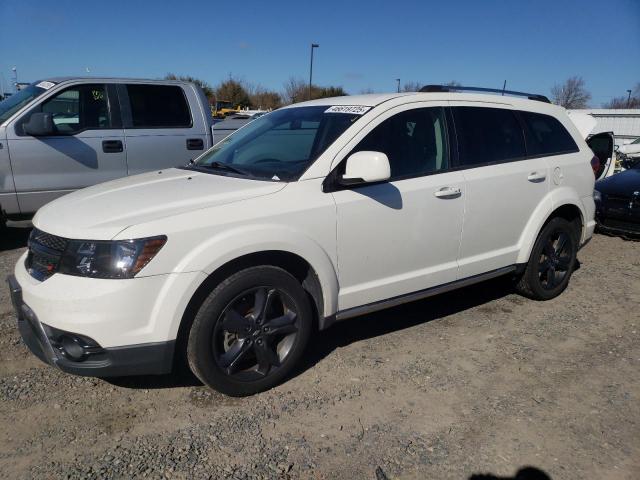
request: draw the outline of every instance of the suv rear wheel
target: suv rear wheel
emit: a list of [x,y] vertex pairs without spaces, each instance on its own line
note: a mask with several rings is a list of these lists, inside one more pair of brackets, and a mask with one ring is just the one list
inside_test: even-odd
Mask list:
[[302,355],[308,341],[312,326],[312,311],[306,294],[299,282],[284,269],[269,266],[247,268],[231,276],[216,287],[205,300],[197,313],[190,331],[187,349],[187,356],[190,368],[203,383],[214,389],[231,396],[241,396],[253,394],[270,388],[281,382],[291,371]]
[[568,284],[576,263],[578,236],[573,225],[563,218],[557,217],[550,220],[541,231],[534,246],[528,263],[524,272],[516,285],[516,289],[523,295],[536,300],[548,300],[554,298],[564,291]]

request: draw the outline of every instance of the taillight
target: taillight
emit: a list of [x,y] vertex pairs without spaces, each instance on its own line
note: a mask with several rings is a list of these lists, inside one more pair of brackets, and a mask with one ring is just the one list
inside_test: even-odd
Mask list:
[[601,164],[600,161],[598,157],[594,155],[591,160],[591,166],[593,170],[594,176],[596,179],[598,176]]

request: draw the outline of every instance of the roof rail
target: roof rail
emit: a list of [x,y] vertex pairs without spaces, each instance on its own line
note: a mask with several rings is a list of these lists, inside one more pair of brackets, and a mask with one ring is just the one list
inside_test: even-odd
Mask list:
[[528,99],[542,102],[551,103],[549,99],[544,95],[513,91],[507,90],[476,87],[452,86],[442,85],[426,85],[420,89],[420,92],[455,92],[460,91],[483,92],[495,93],[505,95],[520,96],[527,97]]

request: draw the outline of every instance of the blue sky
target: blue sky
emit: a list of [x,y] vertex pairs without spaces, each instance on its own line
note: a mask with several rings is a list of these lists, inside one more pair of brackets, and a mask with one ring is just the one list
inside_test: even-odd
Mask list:
[[66,0],[48,1],[0,0],[0,82],[9,85],[12,65],[18,68],[19,81],[31,81],[48,76],[89,74],[157,78],[169,72],[194,75],[215,85],[230,74],[278,91],[290,76],[308,79],[310,42],[319,43],[314,62],[314,84],[341,85],[351,94],[367,89],[382,92],[395,90],[395,80],[440,83],[455,80],[463,84],[500,88],[506,78],[508,88],[548,94],[551,86],[573,75],[582,76],[593,96],[592,105],[597,106],[640,82],[640,0],[436,1],[258,1],[120,1]]

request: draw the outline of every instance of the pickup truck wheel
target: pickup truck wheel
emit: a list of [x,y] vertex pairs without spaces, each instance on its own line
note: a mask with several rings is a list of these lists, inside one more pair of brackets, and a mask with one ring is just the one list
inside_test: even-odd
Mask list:
[[576,264],[577,248],[577,235],[573,226],[565,219],[557,217],[547,223],[538,236],[525,271],[515,287],[523,295],[536,300],[548,300],[554,298],[564,291],[568,284]]
[[293,369],[303,353],[309,338],[312,327],[312,311],[306,294],[299,282],[285,270],[270,266],[260,266],[243,270],[229,277],[215,288],[205,300],[196,315],[190,331],[187,348],[187,357],[191,370],[207,386],[231,396],[245,396],[269,389],[282,381]]

